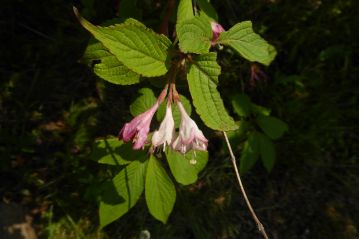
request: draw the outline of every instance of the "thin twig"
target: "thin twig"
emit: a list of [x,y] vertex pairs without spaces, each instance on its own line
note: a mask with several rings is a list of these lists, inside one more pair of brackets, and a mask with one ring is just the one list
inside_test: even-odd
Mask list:
[[260,221],[256,215],[256,214],[252,207],[245,190],[237,167],[236,160],[236,159],[233,153],[232,148],[228,139],[226,132],[223,131],[224,136],[228,147],[234,169],[237,179],[240,189],[247,205],[252,216],[252,217],[256,223],[259,231],[265,239],[269,239],[269,238],[266,233],[265,229],[263,225]]

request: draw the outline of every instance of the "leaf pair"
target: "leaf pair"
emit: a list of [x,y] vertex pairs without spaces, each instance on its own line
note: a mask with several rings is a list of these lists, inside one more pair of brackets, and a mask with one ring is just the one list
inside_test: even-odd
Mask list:
[[[102,164],[105,164],[122,167],[122,170],[111,180],[105,183],[102,188],[102,195],[100,205],[100,225],[103,227],[116,220],[129,211],[137,202],[144,191],[147,205],[150,212],[154,217],[165,224],[173,208],[176,198],[176,192],[174,184],[172,180],[159,160],[152,155],[148,160],[148,155],[143,151],[132,151],[129,144],[124,144],[116,138],[110,138],[97,141],[93,149],[92,158]],[[195,153],[191,151],[185,154],[170,150],[165,153],[171,171],[176,181],[183,185],[188,185],[197,181],[198,173],[206,166],[208,159],[208,153],[201,151]]]

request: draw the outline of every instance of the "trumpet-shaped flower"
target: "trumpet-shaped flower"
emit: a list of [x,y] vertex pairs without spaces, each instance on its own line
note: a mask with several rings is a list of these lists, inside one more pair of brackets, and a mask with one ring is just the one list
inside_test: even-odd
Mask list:
[[213,47],[216,43],[218,38],[219,37],[221,32],[225,31],[225,30],[220,24],[215,22],[211,22],[211,26],[213,35],[212,36],[211,44]]
[[181,115],[181,120],[180,125],[179,134],[175,141],[173,142],[172,147],[176,150],[181,151],[179,152],[185,153],[192,149],[194,150],[198,150],[205,151],[207,150],[208,141],[203,134],[196,124],[189,116],[185,110],[181,102],[177,102],[178,107]]
[[174,138],[175,133],[175,129],[173,116],[172,113],[171,104],[167,104],[166,113],[164,118],[160,125],[159,130],[155,131],[152,137],[152,144],[154,147],[158,147],[159,145],[163,145],[163,150],[165,150],[166,144],[170,146]]
[[150,129],[150,125],[153,117],[159,106],[165,97],[167,92],[167,87],[161,94],[158,98],[155,104],[148,110],[144,112],[137,116],[128,123],[126,123],[120,131],[118,135],[119,139],[123,139],[124,142],[128,142],[132,140],[133,144],[133,149],[143,149],[146,142],[148,133]]

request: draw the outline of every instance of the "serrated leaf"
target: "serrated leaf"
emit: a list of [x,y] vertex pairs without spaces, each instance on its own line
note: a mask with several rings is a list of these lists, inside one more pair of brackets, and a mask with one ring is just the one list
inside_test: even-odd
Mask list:
[[200,14],[205,15],[207,18],[215,20],[217,22],[218,20],[218,16],[216,11],[209,1],[207,0],[197,0],[197,4],[198,4],[201,10]]
[[144,189],[145,179],[146,166],[148,161],[140,161],[136,160],[130,164],[117,174],[110,183],[106,185],[102,199],[100,203],[100,208],[99,212],[100,216],[100,227],[102,228],[112,222],[116,220],[122,216],[126,213],[136,204],[142,193]]
[[156,98],[153,92],[150,88],[143,88],[138,91],[138,92],[140,95],[130,106],[130,113],[134,116],[136,116],[146,111],[154,105],[156,101]]
[[193,62],[190,66],[187,76],[188,80],[189,88],[196,110],[205,124],[211,129],[225,131],[234,130],[238,128],[238,126],[234,121],[231,116],[229,116],[225,108],[221,97],[219,93],[216,89],[220,72],[220,67],[216,61],[216,53],[207,53],[209,54],[200,55],[193,58]]
[[170,167],[171,171],[177,182],[184,185],[188,185],[196,182],[198,177],[198,173],[204,168],[208,161],[208,151],[190,151],[185,154],[169,149],[166,153],[167,160]]
[[288,130],[288,126],[286,123],[279,119],[275,117],[270,116],[258,115],[258,118],[257,116],[256,121],[259,126],[267,136],[274,140],[279,138]]
[[75,8],[74,10],[81,24],[85,28],[111,52],[121,62],[130,69],[135,72],[144,76],[151,77],[164,75],[167,71],[169,66],[168,55],[168,50],[170,46],[167,40],[164,40],[164,36],[156,34],[151,30],[135,24],[118,24],[114,26],[104,27],[95,26],[80,16]]
[[144,151],[137,150],[133,150],[130,144],[126,144],[122,141],[117,138],[109,138],[107,139],[102,139],[96,141],[92,150],[91,159],[96,161],[101,164],[116,165],[123,165],[128,164],[136,160],[141,160],[147,157]]
[[265,135],[261,133],[257,133],[257,135],[259,143],[259,150],[263,165],[267,170],[269,172],[271,171],[274,165],[276,154],[275,148],[273,142]]
[[123,64],[112,54],[104,47],[102,43],[98,42],[89,43],[89,44],[85,51],[83,58],[88,65],[93,65],[93,69],[95,74],[107,81],[114,84],[125,85],[129,85],[138,83],[140,79],[140,75],[134,72],[128,68]]
[[240,164],[240,173],[243,174],[245,173],[252,168],[258,159],[259,155],[259,141],[256,132],[255,132],[251,134],[250,134],[247,140],[244,144],[243,149],[241,153]]
[[251,101],[249,97],[247,95],[243,94],[238,94],[232,97],[232,104],[234,112],[238,115],[244,117],[248,117],[251,113]]
[[[173,104],[172,106],[172,110],[173,116],[175,123],[175,127],[178,128],[180,123],[181,118],[180,113],[178,109],[177,104]],[[165,100],[159,107],[157,111],[156,116],[157,120],[160,122],[162,121],[165,115],[166,107],[167,103]],[[189,116],[190,116],[192,111],[192,107],[190,102],[185,96],[181,95],[180,96],[181,102]]]
[[194,17],[193,11],[192,0],[180,0],[177,11],[177,23],[179,23],[186,20],[190,19]]
[[268,65],[272,62],[276,55],[276,49],[252,30],[252,22],[248,21],[244,21],[237,24],[227,31],[221,33],[217,41],[220,44],[228,45],[237,51],[243,57],[250,61],[257,62]]
[[166,171],[158,160],[152,154],[148,164],[147,170],[145,186],[145,195],[146,201],[149,211],[153,217],[164,223],[166,223],[169,216],[173,208],[176,198],[176,191],[173,183]]
[[212,33],[211,25],[209,21],[206,17],[196,16],[192,18],[178,23],[176,27],[176,30],[179,41],[179,47],[182,52],[187,53],[195,53],[199,54],[208,53],[211,45]]

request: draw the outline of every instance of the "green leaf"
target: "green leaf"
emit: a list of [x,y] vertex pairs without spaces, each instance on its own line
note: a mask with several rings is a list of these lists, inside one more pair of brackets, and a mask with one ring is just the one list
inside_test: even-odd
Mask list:
[[176,198],[176,191],[174,185],[172,181],[159,161],[152,155],[151,156],[148,165],[146,177],[145,188],[145,196],[148,208],[152,216],[153,216],[161,222],[166,223],[169,216],[173,208]]
[[218,16],[216,11],[209,1],[207,0],[197,0],[197,4],[198,4],[201,10],[200,14],[203,15],[205,15],[207,18],[215,20],[217,23],[218,19]]
[[204,168],[208,161],[208,151],[190,151],[185,154],[169,149],[166,153],[167,160],[169,164],[171,171],[177,182],[184,185],[188,185],[196,182],[198,177],[198,173]]
[[253,113],[262,115],[267,116],[269,116],[271,112],[271,109],[266,108],[262,106],[255,104],[252,102],[251,104],[251,108]]
[[234,112],[238,115],[244,117],[248,117],[251,113],[251,101],[249,97],[247,95],[243,94],[238,94],[232,97],[232,104]]
[[104,192],[100,204],[100,208],[99,212],[100,216],[100,227],[102,228],[112,222],[119,218],[129,211],[136,203],[140,197],[144,189],[145,179],[146,166],[148,161],[140,161],[136,160],[123,169],[120,173],[115,176],[111,182],[105,185]]
[[241,155],[240,162],[240,173],[243,174],[245,173],[252,168],[258,159],[259,155],[259,140],[257,135],[254,131],[254,133],[250,134],[247,141],[245,141]]
[[146,111],[154,105],[157,99],[156,98],[153,92],[150,88],[143,88],[139,90],[138,93],[141,94],[130,106],[130,113],[134,116],[136,116]]
[[133,150],[130,144],[126,144],[122,141],[117,138],[109,138],[107,139],[102,139],[96,141],[92,150],[91,159],[96,161],[101,164],[116,165],[123,165],[131,163],[135,160],[139,160],[143,159],[147,157],[145,152],[140,150]]
[[265,135],[261,133],[257,133],[257,135],[259,143],[259,150],[263,165],[267,170],[269,172],[271,171],[274,165],[276,154],[275,148],[273,142]]
[[[176,128],[178,128],[180,123],[181,118],[180,113],[178,109],[177,104],[173,104],[172,107],[173,118],[174,118]],[[165,100],[159,107],[157,111],[156,117],[159,122],[161,122],[163,119],[165,115],[166,107],[167,103]],[[192,111],[192,107],[190,102],[185,96],[181,95],[180,96],[181,102],[189,116],[190,116]]]
[[252,23],[249,21],[245,21],[237,24],[227,31],[221,33],[219,38],[217,42],[221,44],[228,45],[233,48],[241,55],[248,60],[258,62],[268,66],[272,62],[276,55],[276,51],[274,47],[268,43],[252,30]]
[[168,55],[168,50],[170,46],[169,40],[165,40],[165,37],[157,34],[151,30],[137,24],[118,24],[114,26],[105,27],[95,26],[80,16],[76,10],[74,11],[83,27],[85,28],[111,52],[121,62],[127,67],[133,71],[144,76],[151,77],[164,75],[167,71],[169,66]]
[[128,68],[123,64],[112,54],[104,47],[102,43],[98,42],[94,42],[89,44],[85,51],[83,58],[88,65],[93,66],[94,73],[103,79],[109,82],[114,84],[125,85],[129,85],[138,83],[140,79],[140,75],[134,72]]
[[258,115],[257,119],[256,117],[256,122],[266,135],[275,140],[276,139],[280,138],[288,129],[288,125],[286,123],[275,117],[270,116]]
[[206,125],[211,129],[225,131],[234,130],[238,128],[238,126],[234,121],[231,116],[229,116],[224,106],[221,96],[217,90],[218,76],[220,73],[220,67],[216,61],[216,53],[210,53],[202,55],[196,56],[193,58],[194,62],[190,65],[188,75],[187,75],[190,92],[193,99],[193,103],[197,112]]
[[193,11],[192,0],[180,0],[177,11],[177,23],[179,23],[186,20],[190,19],[194,17]]
[[178,23],[176,27],[176,31],[179,39],[179,47],[182,52],[187,53],[195,53],[199,54],[208,53],[211,45],[212,32],[210,23],[208,19],[200,16],[196,16],[192,18]]

